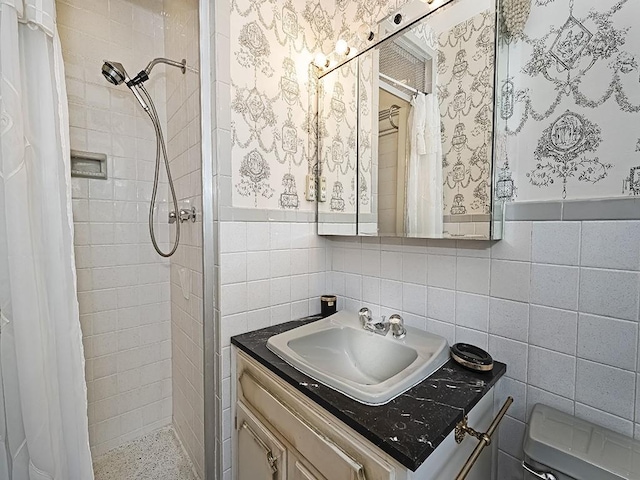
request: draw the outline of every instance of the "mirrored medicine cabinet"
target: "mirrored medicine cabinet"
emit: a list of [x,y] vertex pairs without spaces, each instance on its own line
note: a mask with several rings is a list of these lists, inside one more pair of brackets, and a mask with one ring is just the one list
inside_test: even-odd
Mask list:
[[495,134],[495,86],[499,65],[496,45],[498,40],[498,0],[436,0],[430,4],[415,0],[400,10],[401,22],[395,13],[377,25],[380,41],[335,68],[320,73],[318,85],[318,180],[324,195],[318,202],[318,233],[326,235],[349,235],[420,238],[499,239],[502,233],[503,204],[493,200]]

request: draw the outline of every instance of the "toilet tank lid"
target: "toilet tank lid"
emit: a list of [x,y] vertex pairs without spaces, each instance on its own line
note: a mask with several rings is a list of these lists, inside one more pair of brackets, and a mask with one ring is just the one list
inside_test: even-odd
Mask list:
[[640,480],[640,442],[542,404],[536,404],[530,416],[524,443],[524,452],[527,457],[556,471],[577,479],[620,480]]

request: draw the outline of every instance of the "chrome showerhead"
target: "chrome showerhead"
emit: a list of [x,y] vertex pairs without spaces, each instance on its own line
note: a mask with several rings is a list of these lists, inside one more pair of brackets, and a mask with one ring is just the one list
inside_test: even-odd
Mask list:
[[138,91],[135,83],[131,81],[122,63],[105,60],[102,67],[102,74],[110,83],[117,86],[125,83],[130,89],[137,100],[145,111],[149,111],[149,107]]
[[109,61],[105,60],[102,69],[102,74],[108,81],[114,85],[119,85],[126,81],[130,81],[126,72],[126,71],[121,63]]

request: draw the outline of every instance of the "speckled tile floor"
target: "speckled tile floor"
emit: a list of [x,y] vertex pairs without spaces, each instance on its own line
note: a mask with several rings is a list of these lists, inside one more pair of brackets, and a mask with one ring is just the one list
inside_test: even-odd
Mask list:
[[152,433],[112,450],[94,462],[95,480],[198,480],[193,472],[191,463],[179,443],[172,427],[167,427]]

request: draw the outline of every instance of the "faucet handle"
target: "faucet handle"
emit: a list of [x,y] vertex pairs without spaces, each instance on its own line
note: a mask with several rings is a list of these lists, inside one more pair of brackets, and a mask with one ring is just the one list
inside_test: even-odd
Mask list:
[[406,335],[406,330],[404,326],[404,322],[402,317],[398,314],[392,314],[388,320],[393,337],[397,339],[403,339]]
[[360,321],[363,326],[368,324],[371,322],[372,316],[371,310],[367,307],[364,307],[360,309],[358,313]]

